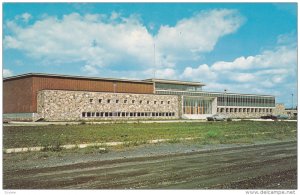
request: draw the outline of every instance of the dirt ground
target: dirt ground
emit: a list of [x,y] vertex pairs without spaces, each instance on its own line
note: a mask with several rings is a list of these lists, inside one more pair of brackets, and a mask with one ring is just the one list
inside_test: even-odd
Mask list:
[[106,153],[95,152],[85,154],[77,151],[51,154],[39,152],[33,152],[21,154],[3,154],[3,189],[10,189],[259,189],[297,189],[297,142],[294,140],[276,141],[276,142],[236,145],[198,145],[194,143],[169,143],[150,145],[145,145],[122,151],[110,151]]

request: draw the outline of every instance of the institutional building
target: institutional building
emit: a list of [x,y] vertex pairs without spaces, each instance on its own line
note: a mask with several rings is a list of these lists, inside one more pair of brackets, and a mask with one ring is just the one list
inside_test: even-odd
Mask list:
[[243,94],[233,93],[203,91],[204,83],[159,79],[133,80],[91,77],[74,76],[50,74],[32,73],[3,78],[3,114],[4,118],[23,120],[31,120],[35,121],[41,119],[48,121],[62,121],[116,119],[177,119],[181,118],[188,119],[203,119],[213,114],[222,113],[235,118],[257,118],[263,115],[275,113],[285,109],[275,105],[275,97],[271,95]]

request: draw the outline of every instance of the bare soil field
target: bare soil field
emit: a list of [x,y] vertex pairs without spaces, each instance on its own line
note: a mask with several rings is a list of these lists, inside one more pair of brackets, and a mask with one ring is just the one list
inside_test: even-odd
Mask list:
[[183,143],[169,143],[150,145],[144,145],[126,150],[118,151],[113,151],[106,153],[95,153],[79,154],[78,151],[55,155],[41,152],[34,153],[14,154],[3,154],[3,188],[6,189],[297,189],[297,142],[294,140],[285,140],[265,143],[245,144],[241,145],[235,144],[225,144],[202,146],[191,143],[187,144]]

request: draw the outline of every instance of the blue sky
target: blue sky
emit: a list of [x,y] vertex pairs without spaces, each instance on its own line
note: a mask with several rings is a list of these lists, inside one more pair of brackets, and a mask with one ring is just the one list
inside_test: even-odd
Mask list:
[[277,102],[284,103],[287,107],[291,106],[291,94],[294,94],[294,105],[297,97],[297,4],[293,3],[158,3],[89,3],[85,4],[75,3],[3,3],[3,77],[31,72],[35,72],[134,79],[159,78],[198,81],[208,84],[203,90],[210,91],[223,91],[225,88],[232,92],[243,93],[271,94],[276,96]]

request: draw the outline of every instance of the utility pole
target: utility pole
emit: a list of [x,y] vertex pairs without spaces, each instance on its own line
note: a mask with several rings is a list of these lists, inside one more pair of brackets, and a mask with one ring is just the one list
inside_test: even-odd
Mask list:
[[154,59],[153,60],[154,64],[153,64],[154,66],[153,70],[154,69],[153,75],[154,74],[153,76],[155,80],[156,74],[156,51],[155,42],[153,42],[154,55]]
[[292,94],[292,110],[293,108],[293,96],[294,94],[292,92],[291,96]]
[[227,115],[226,105],[227,107],[227,99],[226,92],[227,94],[227,89],[224,89],[224,96],[225,104],[224,102],[225,106],[225,111]]

